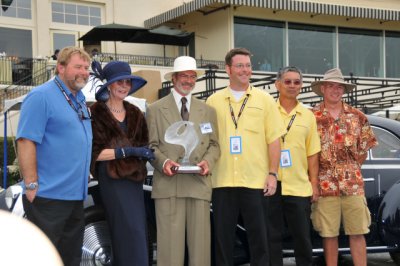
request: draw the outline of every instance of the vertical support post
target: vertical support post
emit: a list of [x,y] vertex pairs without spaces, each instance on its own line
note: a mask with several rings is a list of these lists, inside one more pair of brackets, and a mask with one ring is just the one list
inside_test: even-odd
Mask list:
[[6,189],[7,187],[7,171],[8,173],[7,164],[7,153],[8,149],[7,144],[7,112],[8,111],[4,112],[4,129],[3,148],[3,157],[4,155],[3,162],[3,188]]

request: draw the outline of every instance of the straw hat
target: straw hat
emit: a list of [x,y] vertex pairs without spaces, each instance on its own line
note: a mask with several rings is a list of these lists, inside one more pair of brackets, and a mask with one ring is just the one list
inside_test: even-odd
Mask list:
[[338,83],[344,85],[345,89],[345,93],[348,93],[352,91],[356,86],[357,85],[346,82],[345,81],[342,74],[341,70],[339,68],[335,68],[327,71],[324,75],[322,80],[312,82],[311,85],[312,90],[319,96],[323,96],[322,92],[321,91],[321,85],[325,82],[329,82]]
[[94,61],[93,60],[92,65],[93,74],[101,80],[107,80],[104,84],[100,86],[99,90],[96,92],[95,97],[97,101],[107,101],[109,97],[109,93],[107,87],[114,82],[127,79],[131,79],[131,88],[128,94],[129,95],[135,92],[145,85],[147,81],[140,77],[132,75],[131,69],[129,64],[125,62],[121,61],[110,61],[102,70],[100,62]]
[[206,70],[201,69],[197,69],[196,65],[196,61],[194,58],[187,56],[180,56],[180,57],[175,58],[173,71],[169,72],[164,75],[164,78],[169,81],[172,81],[172,77],[174,73],[186,71],[195,71],[198,77],[204,74]]

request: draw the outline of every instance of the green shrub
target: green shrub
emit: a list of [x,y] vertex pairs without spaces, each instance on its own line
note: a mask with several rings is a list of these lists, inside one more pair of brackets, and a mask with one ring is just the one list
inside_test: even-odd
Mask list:
[[[7,140],[7,155],[8,165],[12,165],[14,162],[16,158],[16,155],[13,142],[13,138],[12,137],[8,137]],[[0,153],[1,151],[0,158],[0,165],[3,165],[4,157],[4,138],[2,137],[0,137]]]
[[[13,142],[13,138],[9,137],[7,139],[7,170],[8,168],[7,175],[7,186],[9,186],[16,183],[20,180],[20,177],[18,165],[13,165],[16,161],[16,155]],[[0,178],[1,182],[0,185],[2,188],[3,184],[3,173],[4,151],[4,138],[0,136],[0,149],[1,147],[0,162],[1,167],[0,170],[1,175]]]

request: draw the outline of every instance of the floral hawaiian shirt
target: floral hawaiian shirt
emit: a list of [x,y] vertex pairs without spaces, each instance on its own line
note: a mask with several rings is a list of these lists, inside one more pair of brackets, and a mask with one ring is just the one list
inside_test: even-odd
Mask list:
[[317,127],[321,142],[319,177],[320,196],[336,196],[359,195],[364,195],[364,184],[361,170],[362,158],[365,156],[369,149],[377,145],[377,142],[374,134],[365,115],[357,109],[343,103],[343,109],[336,121],[325,108],[324,103],[312,108],[317,121]]

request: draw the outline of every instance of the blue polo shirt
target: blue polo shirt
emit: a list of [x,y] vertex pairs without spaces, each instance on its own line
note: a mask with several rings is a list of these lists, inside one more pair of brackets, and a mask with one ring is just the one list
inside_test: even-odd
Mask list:
[[53,79],[32,90],[27,96],[23,102],[21,110],[17,133],[17,139],[22,138],[28,139],[36,143],[37,166],[39,187],[37,196],[54,199],[67,200],[83,200],[87,197],[89,170],[91,158],[92,140],[92,132],[90,119],[81,120],[78,114],[82,112],[86,118],[90,117],[87,110],[83,93],[80,90],[75,97],[60,79],[56,75],[56,78],[70,99],[76,110],[73,109]]

